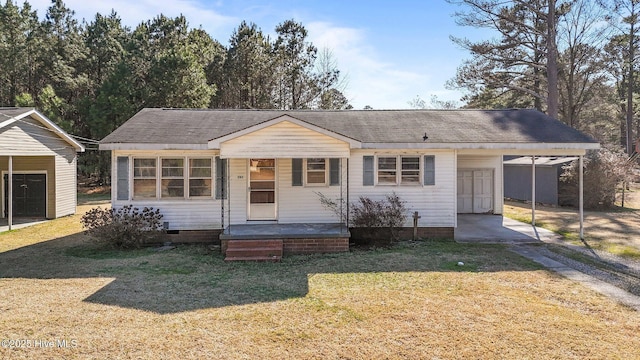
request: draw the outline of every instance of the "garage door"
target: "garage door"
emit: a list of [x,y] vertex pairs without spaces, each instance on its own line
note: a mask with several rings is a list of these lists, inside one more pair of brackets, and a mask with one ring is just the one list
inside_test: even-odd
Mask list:
[[457,174],[457,209],[458,213],[493,213],[493,169],[484,169],[470,170],[460,169]]
[[[13,217],[46,217],[46,174],[13,174]],[[5,217],[8,216],[8,176],[6,173],[4,176]]]

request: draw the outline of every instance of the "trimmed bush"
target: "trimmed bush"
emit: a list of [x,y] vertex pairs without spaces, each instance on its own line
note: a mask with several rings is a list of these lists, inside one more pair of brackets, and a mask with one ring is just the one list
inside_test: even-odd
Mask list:
[[89,235],[95,242],[122,249],[139,248],[145,244],[155,241],[163,232],[162,215],[159,210],[151,207],[146,207],[141,210],[130,205],[115,209],[110,209],[94,208],[81,217],[81,221],[87,235]]
[[352,237],[356,242],[365,244],[376,243],[388,244],[399,239],[399,230],[405,222],[407,217],[407,210],[405,206],[405,202],[399,198],[400,197],[395,192],[386,196],[384,200],[375,201],[367,197],[361,196],[356,204],[351,204],[351,225],[355,228],[352,232]]

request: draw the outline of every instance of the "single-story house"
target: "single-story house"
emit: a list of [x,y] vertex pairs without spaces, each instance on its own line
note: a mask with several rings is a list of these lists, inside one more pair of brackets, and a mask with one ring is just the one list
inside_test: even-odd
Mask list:
[[[393,192],[398,194],[412,214],[417,211],[420,236],[452,237],[459,213],[482,213],[501,214],[503,210],[503,155],[526,155],[583,156],[586,150],[599,148],[599,144],[591,138],[540,112],[533,110],[367,110],[358,111],[163,109],[156,108],[142,110],[100,142],[100,150],[112,150],[112,206],[118,207],[130,204],[140,207],[149,206],[160,209],[169,233],[200,237],[221,237],[223,252],[231,240],[266,239],[284,239],[284,252],[345,251],[348,247],[348,231],[332,231],[329,225],[339,223],[347,229],[350,225],[346,208],[362,196],[379,199]],[[322,206],[318,193],[345,203],[340,216]],[[408,216],[407,227],[412,226],[413,219]],[[286,228],[293,228],[294,234],[287,233]]]
[[564,166],[573,161],[578,160],[578,157],[572,156],[563,157],[553,156],[541,156],[535,158],[535,170],[533,168],[533,161],[531,156],[521,156],[517,157],[512,156],[504,158],[504,197],[510,199],[524,201],[532,201],[532,190],[533,172],[535,171],[535,190],[536,202],[555,206],[559,205],[560,178],[562,174]]
[[77,153],[85,151],[85,147],[73,138],[40,112],[32,108],[11,107],[13,108],[0,108],[0,162],[2,202],[0,214],[2,218],[6,218],[11,226],[12,217],[54,218],[74,214],[76,210],[77,200]]

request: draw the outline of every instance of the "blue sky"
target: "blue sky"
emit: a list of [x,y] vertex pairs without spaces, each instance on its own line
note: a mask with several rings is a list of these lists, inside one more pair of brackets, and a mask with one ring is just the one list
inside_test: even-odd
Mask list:
[[[367,105],[377,109],[400,109],[409,107],[408,102],[418,95],[428,103],[431,96],[435,95],[442,100],[459,100],[462,93],[445,89],[445,82],[454,76],[456,69],[468,55],[449,40],[449,35],[461,37],[479,36],[487,33],[457,26],[452,15],[458,8],[442,0],[391,1],[327,0],[292,0],[274,1],[241,0],[235,1],[173,0],[65,0],[66,5],[76,12],[77,18],[91,20],[97,12],[108,14],[113,9],[119,14],[125,25],[132,27],[161,13],[170,16],[184,14],[192,27],[202,27],[214,38],[226,46],[233,31],[242,20],[256,23],[266,34],[273,34],[275,26],[285,20],[293,18],[304,25],[309,32],[309,38],[319,49],[326,48],[330,49],[346,82],[345,94],[355,108],[360,109]],[[51,0],[30,0],[30,3],[42,18]]]

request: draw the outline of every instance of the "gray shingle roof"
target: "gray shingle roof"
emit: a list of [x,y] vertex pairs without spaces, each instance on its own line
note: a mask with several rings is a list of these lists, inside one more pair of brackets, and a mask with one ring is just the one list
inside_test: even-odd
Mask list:
[[14,117],[25,113],[29,111],[33,110],[33,108],[27,107],[0,107],[0,118],[0,122],[6,120],[10,117]]
[[298,110],[231,110],[167,109],[143,109],[100,142],[104,144],[110,143],[205,144],[209,141],[284,115],[289,116],[364,143],[424,143],[422,135],[427,134],[429,143],[597,143],[593,139],[566,125],[538,111],[526,109],[498,110],[348,110],[344,111]]

